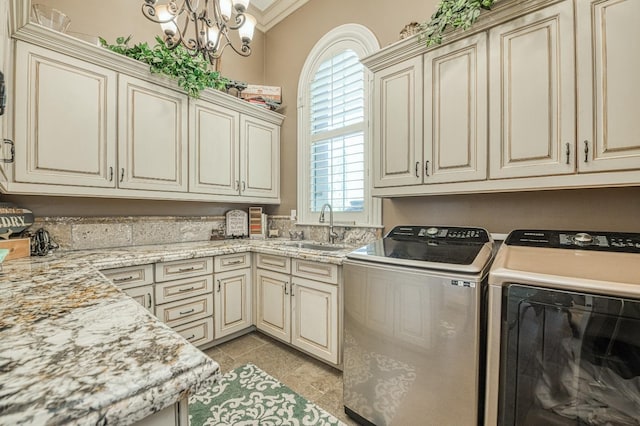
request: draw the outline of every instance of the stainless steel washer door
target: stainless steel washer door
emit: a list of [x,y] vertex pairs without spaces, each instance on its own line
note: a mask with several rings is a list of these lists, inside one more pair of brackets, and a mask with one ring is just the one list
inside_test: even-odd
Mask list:
[[479,310],[481,281],[477,276],[444,274],[432,271],[347,260],[344,265],[344,404],[347,409],[376,425],[477,425],[480,371],[480,321]]

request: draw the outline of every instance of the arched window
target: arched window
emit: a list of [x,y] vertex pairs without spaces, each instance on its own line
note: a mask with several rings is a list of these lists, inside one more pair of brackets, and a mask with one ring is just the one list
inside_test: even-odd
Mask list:
[[314,47],[307,58],[299,80],[298,97],[298,223],[317,223],[321,208],[326,203],[331,204],[334,214],[334,223],[342,225],[380,225],[380,201],[371,197],[369,171],[371,153],[369,124],[371,73],[359,62],[361,58],[378,50],[379,46],[375,36],[365,27],[355,24],[347,24],[336,28],[325,35]]

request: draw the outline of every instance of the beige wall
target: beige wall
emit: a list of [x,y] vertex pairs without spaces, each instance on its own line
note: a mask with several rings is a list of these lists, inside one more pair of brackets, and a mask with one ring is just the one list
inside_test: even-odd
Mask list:
[[[32,0],[32,3],[46,4],[63,12],[70,18],[71,22],[68,31],[103,37],[108,43],[115,43],[116,37],[133,35],[130,43],[148,42],[151,46],[155,45],[155,36],[161,34],[159,25],[147,20],[141,12],[142,0],[82,0]],[[221,74],[228,78],[256,84],[264,84],[265,37],[263,33],[256,30],[252,44],[252,55],[246,58],[238,56],[228,46],[221,62]]]
[[282,87],[285,119],[282,130],[282,144],[281,183],[282,203],[278,211],[281,214],[289,214],[290,209],[296,209],[297,175],[296,171],[297,155],[296,143],[297,137],[297,87],[301,70],[309,53],[320,38],[333,28],[346,23],[357,23],[366,26],[375,34],[381,46],[385,46],[399,40],[399,33],[406,24],[412,21],[424,22],[433,12],[438,0],[400,0],[391,2],[387,0],[312,0],[267,32],[266,37],[267,55],[265,65],[265,78],[266,84]]

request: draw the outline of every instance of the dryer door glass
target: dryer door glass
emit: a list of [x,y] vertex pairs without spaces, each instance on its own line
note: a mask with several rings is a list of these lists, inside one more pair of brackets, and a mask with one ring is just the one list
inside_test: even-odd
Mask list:
[[502,348],[500,419],[501,425],[637,425],[640,409],[640,301],[515,285],[506,288],[507,298]]

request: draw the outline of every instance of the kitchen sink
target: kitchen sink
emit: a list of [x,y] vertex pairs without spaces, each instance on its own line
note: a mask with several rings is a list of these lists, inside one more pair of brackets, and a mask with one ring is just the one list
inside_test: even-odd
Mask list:
[[300,242],[288,242],[283,245],[290,247],[294,247],[304,249],[310,249],[324,251],[338,251],[346,249],[344,248],[346,247],[320,244],[316,243]]

